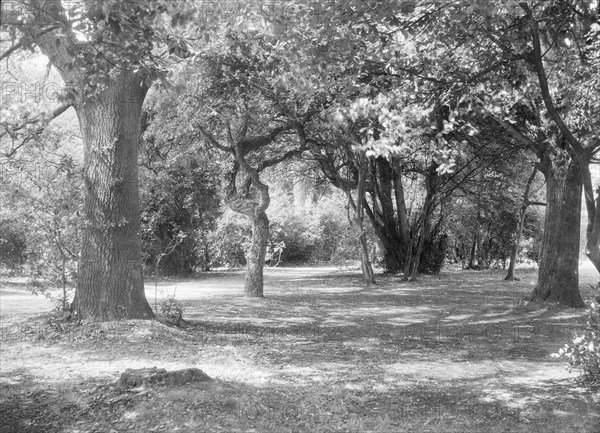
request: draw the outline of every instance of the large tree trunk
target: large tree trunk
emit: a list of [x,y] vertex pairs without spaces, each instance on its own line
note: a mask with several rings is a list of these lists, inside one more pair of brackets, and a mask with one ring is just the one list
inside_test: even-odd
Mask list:
[[573,160],[566,162],[552,164],[547,160],[542,170],[546,178],[547,190],[547,204],[545,220],[543,254],[540,265],[537,283],[528,300],[540,302],[556,302],[563,306],[574,307],[581,307],[585,306],[580,294],[578,273],[580,240],[580,226],[582,183],[582,175],[580,166]]
[[246,297],[263,297],[263,271],[265,263],[266,250],[269,234],[269,222],[265,212],[259,212],[253,219],[252,236],[251,243],[246,256],[247,264],[246,268],[245,287],[244,292]]
[[89,45],[77,39],[76,35],[68,28],[67,15],[61,2],[50,0],[31,1],[34,14],[33,28],[51,28],[40,33],[35,42],[71,89],[69,93],[78,116],[84,147],[84,224],[78,271],[77,289],[72,307],[82,319],[98,321],[126,318],[153,318],[153,313],[145,297],[142,271],[137,157],[140,128],[141,109],[147,90],[140,75],[129,72],[119,72],[107,63],[102,64],[118,75],[106,83],[106,90],[98,90],[97,95],[86,87],[90,80],[85,69],[72,66],[76,55],[96,53]]
[[130,73],[123,73],[109,84],[108,90],[77,107],[77,111],[84,144],[84,220],[75,309],[81,319],[97,321],[120,319],[151,319],[154,315],[145,297],[141,254],[138,170],[138,147],[142,104],[146,91],[139,78]]

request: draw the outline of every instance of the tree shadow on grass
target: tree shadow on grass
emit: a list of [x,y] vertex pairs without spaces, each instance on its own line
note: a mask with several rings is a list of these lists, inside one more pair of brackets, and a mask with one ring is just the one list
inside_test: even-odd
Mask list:
[[[505,284],[488,275],[472,274],[470,283],[459,275],[426,279],[413,283],[402,283],[393,278],[382,278],[379,285],[365,289],[349,275],[289,281],[280,279],[270,287],[267,299],[216,296],[185,301],[186,329],[168,328],[155,322],[131,321],[114,324],[92,324],[64,337],[15,341],[3,357],[21,356],[28,369],[19,373],[17,360],[3,377],[14,378],[34,370],[40,379],[4,387],[20,404],[11,406],[10,399],[2,400],[8,419],[20,416],[24,421],[17,426],[39,426],[32,412],[18,412],[17,407],[31,407],[30,391],[45,391],[37,396],[42,417],[52,426],[55,419],[53,413],[72,410],[72,417],[58,420],[61,427],[86,431],[119,432],[176,431],[299,431],[462,432],[466,431],[567,432],[592,432],[598,421],[588,394],[569,394],[571,376],[560,376],[564,363],[549,357],[583,321],[583,310],[517,309],[511,301],[530,289],[527,281]],[[125,368],[197,366],[218,379],[209,385],[152,388],[150,392],[130,395],[109,386]],[[78,382],[49,379],[60,368],[81,369],[84,362],[86,378]]]
[[[487,431],[492,432],[585,432],[598,418],[581,416],[587,407],[580,399],[560,399],[558,395],[550,396],[547,390],[554,385],[541,382],[535,390],[536,401],[517,401],[490,396],[478,389],[476,380],[441,384],[424,382],[392,387],[374,387],[366,376],[335,383],[295,381],[291,376],[287,381],[259,385],[244,382],[217,379],[207,383],[193,383],[179,386],[155,385],[132,389],[120,389],[112,381],[92,379],[78,383],[75,388],[72,381],[24,381],[3,394],[0,404],[3,411],[3,431],[34,432],[69,431],[73,430],[107,432],[198,432],[202,431],[309,432],[441,432]],[[517,394],[527,395],[532,389],[517,389]]]

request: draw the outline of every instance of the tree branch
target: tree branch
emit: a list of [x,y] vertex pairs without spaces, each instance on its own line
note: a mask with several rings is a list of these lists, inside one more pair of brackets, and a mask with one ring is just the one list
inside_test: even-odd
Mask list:
[[195,125],[194,128],[199,130],[201,134],[204,138],[206,142],[207,142],[211,145],[220,150],[227,153],[232,153],[234,152],[232,148],[225,146],[221,144],[215,139],[213,135],[208,132],[200,125]]
[[64,103],[55,109],[48,115],[40,115],[33,119],[29,119],[18,125],[13,128],[8,128],[4,124],[4,131],[0,135],[0,139],[6,136],[7,134],[14,138],[14,134],[26,127],[28,125],[45,122],[45,124],[41,125],[39,129],[33,134],[23,138],[23,141],[18,145],[9,151],[2,154],[3,157],[9,158],[13,156],[16,152],[34,138],[34,136],[39,134],[44,131],[48,124],[68,110],[73,105],[72,101]]
[[307,146],[307,141],[305,132],[303,127],[298,126],[298,134],[300,143],[298,148],[287,152],[283,154],[278,157],[267,160],[260,163],[257,169],[259,173],[268,167],[278,164],[283,161],[291,158],[295,156],[299,156],[306,150]]
[[547,77],[545,71],[541,49],[541,45],[539,33],[539,28],[537,22],[534,17],[531,9],[527,3],[521,1],[520,6],[525,11],[530,29],[533,42],[533,63],[537,74],[544,103],[549,114],[567,141],[575,152],[580,162],[584,162],[584,160],[589,159],[588,153],[574,136],[570,130],[566,125],[554,105],[549,89]]

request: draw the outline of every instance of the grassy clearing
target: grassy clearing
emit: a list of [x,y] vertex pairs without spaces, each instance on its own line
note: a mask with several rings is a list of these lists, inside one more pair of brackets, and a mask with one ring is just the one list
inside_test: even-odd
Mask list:
[[[276,270],[285,277],[268,280],[267,298],[256,300],[213,292],[194,297],[193,284],[181,292],[187,321],[184,329],[172,328],[156,322],[130,321],[119,323],[72,326],[49,322],[47,316],[29,316],[25,322],[3,322],[0,385],[3,432],[295,432],[600,432],[600,396],[572,384],[576,374],[566,370],[564,362],[551,357],[584,321],[583,310],[559,310],[519,304],[519,300],[528,293],[535,278],[533,271],[521,271],[521,282],[503,282],[503,272],[448,272],[413,283],[401,283],[397,278],[379,276],[377,286],[364,288],[355,274],[334,272],[291,272]],[[182,386],[155,386],[124,391],[113,386],[124,369],[156,366],[170,370],[197,366],[216,380]],[[585,276],[582,280],[584,298],[589,301],[592,295]],[[227,286],[227,279],[219,278],[218,284]]]

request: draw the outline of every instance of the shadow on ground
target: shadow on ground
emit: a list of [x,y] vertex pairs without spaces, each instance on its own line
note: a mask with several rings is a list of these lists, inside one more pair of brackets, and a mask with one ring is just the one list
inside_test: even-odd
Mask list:
[[[278,270],[269,276],[266,299],[247,299],[225,288],[222,293],[205,285],[214,283],[219,287],[237,281],[236,273],[213,280],[185,281],[185,328],[172,328],[157,322],[130,321],[109,324],[55,325],[44,315],[3,330],[1,393],[2,431],[157,432],[242,431],[275,432],[466,432],[600,432],[599,396],[574,384],[575,373],[566,370],[564,362],[551,357],[584,322],[584,310],[562,310],[518,303],[531,289],[535,273],[523,273],[521,282],[504,282],[500,272],[449,272],[439,277],[425,277],[411,284],[394,277],[379,276],[377,285],[365,289],[356,274],[314,270],[300,274]],[[209,383],[180,386],[155,386],[121,391],[113,385],[124,369],[154,366],[170,369],[199,367],[216,380]],[[593,293],[583,287],[584,298],[590,299]]]

